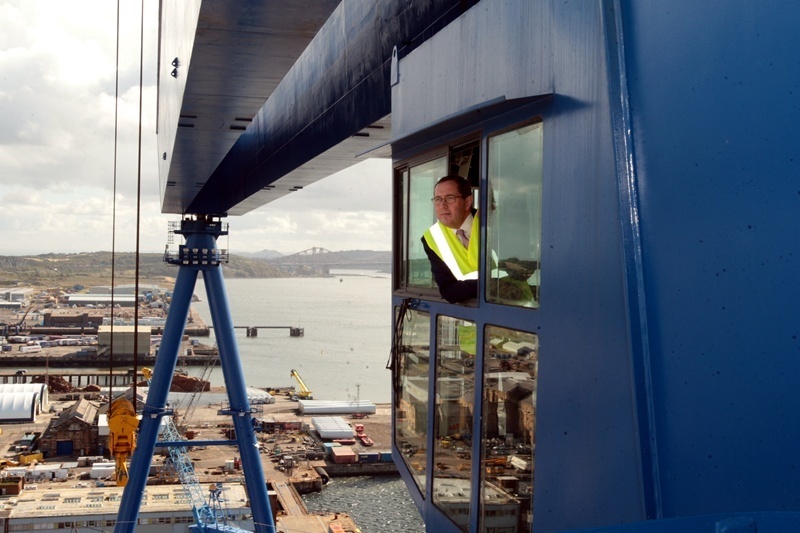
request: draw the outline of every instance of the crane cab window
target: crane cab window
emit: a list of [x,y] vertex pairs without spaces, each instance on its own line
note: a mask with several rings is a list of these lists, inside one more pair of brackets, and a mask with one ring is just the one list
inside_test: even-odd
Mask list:
[[403,211],[405,218],[403,222],[403,263],[401,268],[402,278],[400,282],[402,288],[428,290],[435,289],[429,263],[421,241],[421,236],[435,221],[430,199],[434,185],[439,177],[445,175],[447,167],[447,158],[444,156],[410,166],[401,173],[402,184]]
[[474,410],[475,364],[477,336],[477,327],[474,322],[441,315],[438,319],[437,330],[435,379],[435,432],[433,460],[433,502],[463,531],[469,531],[472,469],[471,462],[473,414]]
[[431,272],[431,266],[422,243],[422,236],[437,221],[434,207],[431,201],[435,185],[440,178],[449,175],[458,175],[468,180],[473,190],[473,205],[477,208],[479,199],[480,153],[480,141],[472,140],[467,142],[440,147],[402,163],[396,169],[395,174],[397,178],[400,216],[398,226],[399,248],[396,285],[399,290],[438,298],[438,289]]
[[488,137],[487,155],[488,201],[486,264],[492,266],[492,275],[487,279],[486,292],[487,300],[491,302],[534,308],[539,306],[541,240],[541,220],[543,149],[543,127],[541,122],[536,122]]
[[484,338],[483,393],[481,424],[481,460],[480,509],[481,531],[530,531],[532,526],[532,499],[534,466],[538,359],[539,344],[537,335],[495,326],[486,326]]
[[430,346],[430,317],[428,313],[411,310],[406,310],[403,316],[398,317],[398,333],[401,339],[396,381],[395,442],[400,453],[421,493],[425,494],[427,437],[428,433],[428,410]]

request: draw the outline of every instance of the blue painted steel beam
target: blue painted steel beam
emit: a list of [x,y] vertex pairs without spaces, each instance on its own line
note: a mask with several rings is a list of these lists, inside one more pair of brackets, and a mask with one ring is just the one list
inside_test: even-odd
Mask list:
[[246,390],[246,384],[235,339],[233,324],[224,287],[222,273],[219,268],[203,270],[204,280],[217,343],[220,354],[220,363],[225,381],[237,441],[256,531],[275,531],[262,464],[253,427],[251,411]]
[[[152,458],[160,427],[161,417],[165,415],[168,394],[176,365],[184,330],[197,277],[197,269],[189,267],[181,267],[176,278],[172,301],[165,325],[161,343],[153,370],[153,375],[142,414],[136,448],[132,457],[128,481],[124,489],[115,527],[115,533],[133,532],[136,525]],[[193,246],[202,246],[204,242],[198,242],[198,236],[192,236]]]
[[320,30],[307,49],[266,102],[185,211],[189,213],[238,214],[233,208],[293,170],[389,114],[391,86],[389,82],[392,49],[397,45],[399,58],[404,56],[462,13],[471,2],[460,0],[431,0],[424,2],[409,2],[405,0],[344,0]]

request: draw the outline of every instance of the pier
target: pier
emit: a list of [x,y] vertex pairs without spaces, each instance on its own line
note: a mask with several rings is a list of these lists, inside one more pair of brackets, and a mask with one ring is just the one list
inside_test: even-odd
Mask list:
[[[288,329],[291,337],[299,337],[304,336],[304,329],[302,328],[290,326],[233,326],[234,329],[245,329],[247,337],[258,337],[258,329]],[[213,326],[208,326],[209,329],[213,329]]]

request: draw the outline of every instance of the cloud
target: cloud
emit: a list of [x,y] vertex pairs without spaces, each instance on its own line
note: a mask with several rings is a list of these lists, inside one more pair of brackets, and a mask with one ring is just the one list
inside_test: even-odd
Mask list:
[[[314,247],[324,247],[334,251],[353,249],[389,250],[391,246],[391,163],[387,160],[372,159],[360,163],[262,207],[244,216],[230,219],[233,242],[247,243],[251,249],[241,251],[277,250],[283,253],[293,253]],[[233,241],[240,225],[248,229],[247,241]],[[257,227],[259,231],[249,231]]]
[[[0,201],[3,208],[0,212],[0,255],[111,250],[115,207],[116,211],[116,244],[119,251],[134,250],[137,194],[141,194],[140,249],[147,252],[162,252],[167,239],[167,222],[178,218],[160,213],[156,124],[157,0],[145,0],[145,26],[141,162],[139,158],[139,70],[140,6],[122,2],[119,62],[119,99],[116,95],[116,3],[91,0],[60,2],[18,0],[0,2]],[[269,249],[290,253],[316,246],[337,250],[357,248],[387,250],[391,247],[391,164],[387,161],[368,160],[243,216],[227,219],[231,229],[228,245],[233,253]]]

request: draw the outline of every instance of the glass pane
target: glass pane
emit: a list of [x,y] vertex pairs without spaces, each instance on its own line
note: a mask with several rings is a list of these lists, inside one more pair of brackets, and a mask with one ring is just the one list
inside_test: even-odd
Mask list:
[[489,215],[487,221],[487,264],[492,265],[492,274],[487,281],[487,300],[494,302],[529,307],[538,307],[540,270],[542,177],[543,160],[542,153],[543,128],[542,123],[535,123],[518,129],[491,137],[488,142]]
[[[480,162],[480,142],[476,140],[460,146],[452,148],[450,152],[450,175],[458,175],[468,180],[475,190],[479,184]],[[477,199],[473,206],[478,207]]]
[[428,411],[430,326],[430,314],[409,309],[401,324],[402,332],[398,332],[401,341],[401,353],[399,365],[399,379],[398,402],[395,411],[395,442],[420,491],[425,494]]
[[436,371],[435,441],[434,458],[433,501],[464,531],[469,531],[471,482],[471,458],[474,388],[474,366],[476,347],[476,323],[449,317],[439,317],[437,329]]
[[406,244],[408,252],[408,277],[407,282],[409,286],[424,288],[436,288],[432,276],[429,261],[422,245],[421,238],[425,231],[436,221],[433,207],[430,200],[434,186],[437,180],[445,175],[447,170],[447,160],[445,156],[411,168],[408,189],[408,231]]
[[482,446],[480,512],[481,531],[529,532],[532,525],[532,494],[534,465],[538,350],[538,335],[492,326],[487,326],[484,341],[484,376],[481,439]]
[[[399,243],[401,243],[399,257],[399,264],[395,263],[396,273],[396,279],[400,286],[394,288],[403,288],[407,286],[409,277],[408,267],[409,265],[409,251],[407,246],[408,240],[408,219],[403,219],[399,224],[394,224],[400,233],[399,238]],[[400,213],[408,213],[409,205],[409,197],[408,190],[409,186],[408,173],[407,168],[399,172],[399,185]]]

